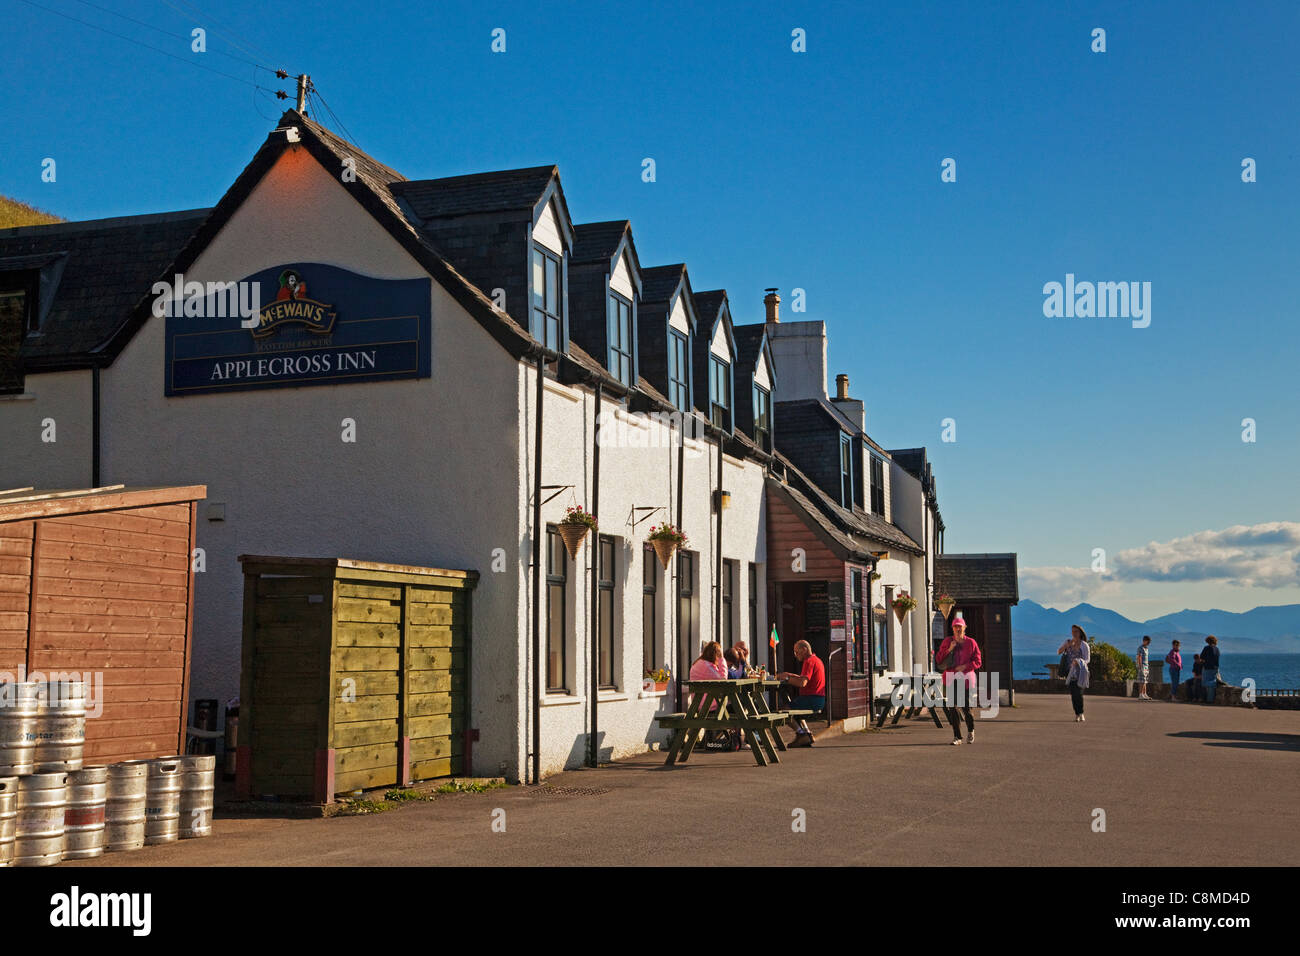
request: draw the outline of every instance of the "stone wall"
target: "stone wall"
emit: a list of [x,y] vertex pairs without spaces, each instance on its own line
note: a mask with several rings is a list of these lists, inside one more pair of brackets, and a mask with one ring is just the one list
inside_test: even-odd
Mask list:
[[[1085,696],[1106,696],[1137,697],[1138,684],[1135,680],[1112,681],[1094,680],[1085,691]],[[1066,682],[1058,678],[1018,680],[1013,682],[1017,692],[1027,693],[1068,694]],[[1219,685],[1216,692],[1215,704],[1253,707],[1254,703],[1245,703],[1241,700],[1245,688],[1229,685]],[[1170,684],[1148,684],[1150,696],[1158,700],[1168,700],[1170,696]],[[1186,700],[1186,694],[1180,686],[1179,700]]]

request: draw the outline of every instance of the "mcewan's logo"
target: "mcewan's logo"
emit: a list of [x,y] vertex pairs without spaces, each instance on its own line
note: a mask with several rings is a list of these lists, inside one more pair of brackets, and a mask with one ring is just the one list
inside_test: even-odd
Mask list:
[[306,281],[295,269],[285,269],[279,275],[279,289],[275,301],[261,308],[258,322],[252,330],[254,338],[266,338],[284,325],[300,325],[307,331],[320,334],[330,333],[333,329],[337,315],[332,305],[308,298]]

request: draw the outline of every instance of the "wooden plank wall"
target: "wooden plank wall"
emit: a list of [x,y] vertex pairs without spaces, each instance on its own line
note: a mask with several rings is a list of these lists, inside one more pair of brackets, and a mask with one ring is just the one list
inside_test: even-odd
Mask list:
[[255,796],[263,793],[309,797],[313,791],[315,750],[321,727],[321,704],[328,682],[322,668],[323,651],[328,652],[332,580],[322,577],[260,577],[256,578],[252,617],[253,634],[251,660],[246,656],[243,666],[251,668],[251,690],[244,694],[251,704],[249,725],[251,768]]
[[399,784],[398,773],[401,704],[402,700],[401,639],[403,588],[397,585],[352,583],[341,581],[337,584],[336,634],[334,655],[335,703],[331,745],[335,750],[335,792]]
[[[805,522],[804,518],[790,508],[782,497],[769,488],[766,495],[768,512],[767,517],[767,551],[768,555],[767,578],[769,582],[782,581],[837,580],[843,577],[843,563]],[[793,548],[803,548],[806,554],[806,569],[802,574],[792,569],[792,552]]]
[[35,566],[32,578],[32,613],[28,671],[102,674],[102,715],[87,721],[85,762],[99,764],[175,753],[184,730],[184,687],[190,570],[191,508],[188,504],[171,504],[119,511],[95,512],[40,519],[35,535]]
[[26,665],[32,541],[34,521],[0,523],[0,673],[11,675],[14,680]]
[[417,780],[463,773],[463,733],[466,728],[465,652],[469,623],[465,591],[409,586],[410,620],[408,627],[408,658],[410,689],[408,712],[413,778]]

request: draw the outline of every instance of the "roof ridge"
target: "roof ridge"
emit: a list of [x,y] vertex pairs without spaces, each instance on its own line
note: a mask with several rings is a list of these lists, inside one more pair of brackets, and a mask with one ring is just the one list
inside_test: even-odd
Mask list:
[[64,233],[99,231],[117,228],[128,228],[164,222],[170,222],[207,215],[211,211],[211,207],[166,212],[70,221],[44,224],[32,224],[0,229],[0,239],[34,235],[48,236]]

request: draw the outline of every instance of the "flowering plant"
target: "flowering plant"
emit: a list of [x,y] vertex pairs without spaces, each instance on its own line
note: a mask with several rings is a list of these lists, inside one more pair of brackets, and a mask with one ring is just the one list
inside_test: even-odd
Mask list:
[[908,612],[916,608],[917,604],[916,600],[906,591],[900,591],[897,596],[893,599],[892,604],[893,609],[900,614]]
[[671,676],[669,669],[662,668],[647,670],[646,677],[658,683],[663,683],[669,681]]
[[687,536],[671,524],[666,523],[661,525],[651,527],[649,533],[649,541],[655,541],[659,540],[672,541],[678,549],[686,546],[687,542]]
[[586,511],[580,505],[576,505],[567,509],[562,524],[571,524],[582,525],[594,531],[597,530],[597,522],[595,517]]

